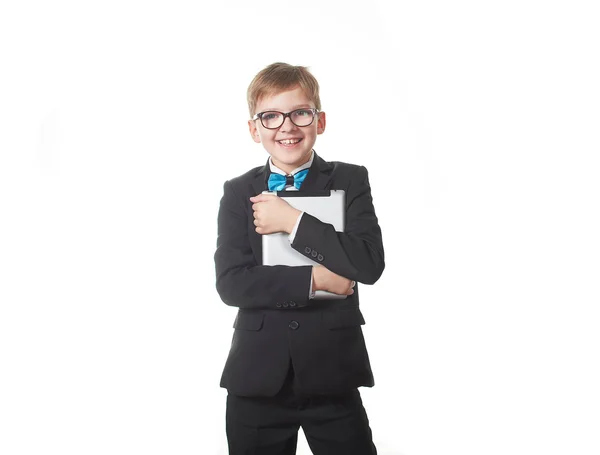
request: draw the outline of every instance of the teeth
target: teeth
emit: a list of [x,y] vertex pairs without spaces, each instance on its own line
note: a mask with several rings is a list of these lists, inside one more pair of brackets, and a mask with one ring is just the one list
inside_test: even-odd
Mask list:
[[300,141],[300,139],[292,139],[288,140],[284,140],[278,141],[282,144],[289,145],[294,144]]

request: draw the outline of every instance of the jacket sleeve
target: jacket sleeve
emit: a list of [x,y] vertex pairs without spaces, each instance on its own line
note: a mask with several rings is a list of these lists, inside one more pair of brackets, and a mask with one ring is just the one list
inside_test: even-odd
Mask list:
[[379,279],[385,267],[383,246],[381,232],[373,205],[367,169],[360,165],[350,180],[349,186],[346,192],[346,220],[344,232],[336,232],[331,224],[324,223],[307,213],[302,216],[292,247],[302,254],[314,260],[337,274],[358,282],[366,284],[373,284]]
[[291,309],[307,306],[312,274],[312,266],[268,266],[258,265],[251,248],[249,237],[249,216],[243,200],[236,194],[232,183],[228,180],[224,185],[224,193],[221,199],[218,215],[218,225],[217,248],[214,256],[216,272],[216,289],[224,303],[234,307],[253,309]]

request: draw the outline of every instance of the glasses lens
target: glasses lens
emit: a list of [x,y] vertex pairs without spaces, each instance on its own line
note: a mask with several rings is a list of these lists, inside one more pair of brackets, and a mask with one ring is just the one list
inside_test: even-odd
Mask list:
[[314,116],[313,111],[309,109],[299,109],[292,112],[291,116],[293,123],[299,126],[307,126],[311,124],[313,120]]
[[278,128],[282,124],[283,116],[280,112],[270,111],[263,113],[261,117],[262,124],[266,128]]

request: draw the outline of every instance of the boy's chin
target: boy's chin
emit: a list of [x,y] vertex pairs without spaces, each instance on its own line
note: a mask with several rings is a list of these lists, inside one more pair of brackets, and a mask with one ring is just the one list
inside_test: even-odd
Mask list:
[[310,155],[310,151],[302,150],[284,150],[278,149],[275,153],[271,152],[270,154],[274,159],[287,164],[291,164],[295,163],[299,160],[304,159]]
[[307,162],[310,157],[310,151],[301,152],[275,153],[269,152],[271,158],[275,165],[279,165],[280,169],[283,166],[288,167],[292,169],[298,167]]

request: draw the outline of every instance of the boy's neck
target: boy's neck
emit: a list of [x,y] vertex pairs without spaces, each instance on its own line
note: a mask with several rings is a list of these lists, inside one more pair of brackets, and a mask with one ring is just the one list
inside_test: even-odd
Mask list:
[[287,175],[290,175],[295,171],[300,168],[304,166],[310,161],[312,165],[312,160],[314,156],[314,148],[303,163],[298,165],[294,165],[294,167],[286,166],[285,164],[281,165],[277,165],[273,160],[271,156],[269,159],[271,165],[282,171]]

